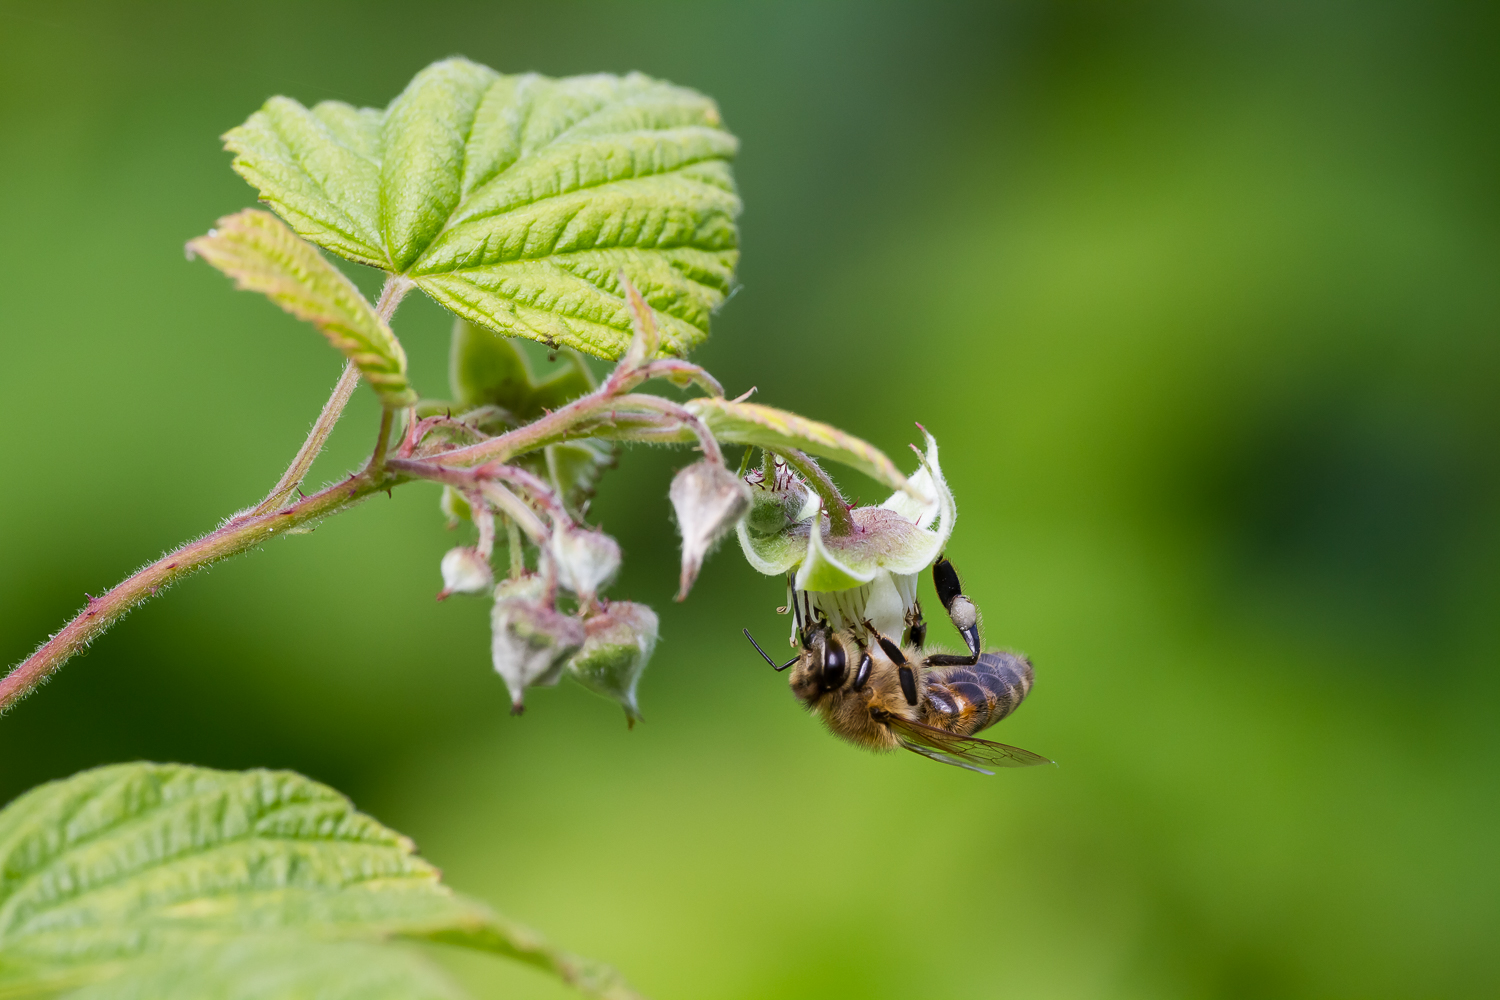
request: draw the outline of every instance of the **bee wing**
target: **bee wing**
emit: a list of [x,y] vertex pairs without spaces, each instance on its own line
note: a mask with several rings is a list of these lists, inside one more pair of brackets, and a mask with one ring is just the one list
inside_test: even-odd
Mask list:
[[905,749],[936,761],[988,774],[992,773],[980,765],[995,767],[1022,767],[1053,763],[1049,759],[1023,749],[973,737],[958,736],[941,729],[898,717],[892,717],[885,720]]

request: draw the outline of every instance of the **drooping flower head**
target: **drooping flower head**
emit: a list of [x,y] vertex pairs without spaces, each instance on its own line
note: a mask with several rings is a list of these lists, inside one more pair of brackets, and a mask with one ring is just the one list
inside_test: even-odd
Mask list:
[[849,510],[852,529],[848,534],[834,534],[818,496],[787,467],[777,464],[771,473],[757,472],[747,478],[752,494],[752,509],[737,529],[745,557],[756,570],[769,575],[788,574],[793,606],[809,608],[815,617],[820,612],[834,628],[864,630],[866,622],[881,634],[896,638],[916,619],[918,576],[940,556],[953,530],[957,509],[940,469],[936,440],[924,430],[927,448],[917,472],[908,481],[908,490],[896,492],[882,504]]
[[585,600],[592,600],[601,588],[608,584],[618,572],[621,562],[621,551],[617,542],[604,532],[567,524],[555,525],[551,538],[550,554],[558,573],[559,583]]
[[674,478],[669,494],[682,537],[682,565],[678,601],[684,600],[696,579],[704,558],[718,539],[743,518],[751,503],[751,492],[739,478],[720,463],[703,460],[683,468]]
[[603,611],[584,621],[586,638],[582,647],[567,664],[566,671],[589,690],[618,702],[623,707],[630,727],[642,717],[637,702],[637,685],[655,647],[659,632],[659,618],[652,609],[643,604],[622,601],[610,603]]
[[545,600],[545,585],[539,577],[534,575],[501,582],[495,589],[495,601],[492,611],[492,655],[494,668],[505,682],[512,696],[512,714],[519,714],[523,710],[525,689],[532,686],[549,686],[556,683],[566,662],[583,644],[586,638],[584,626],[578,619],[559,612]]
[[454,593],[479,593],[488,591],[494,586],[493,573],[488,560],[477,548],[463,546],[450,549],[443,557],[440,563],[440,570],[444,584],[443,589],[437,595],[437,600],[443,600]]

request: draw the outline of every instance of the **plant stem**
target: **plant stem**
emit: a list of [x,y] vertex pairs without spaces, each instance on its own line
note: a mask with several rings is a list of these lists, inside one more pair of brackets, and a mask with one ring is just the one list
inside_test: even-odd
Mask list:
[[600,410],[607,410],[610,402],[607,385],[601,389],[581,397],[526,425],[476,444],[431,456],[427,462],[448,466],[467,466],[490,462],[504,462],[513,457],[565,439]]
[[354,506],[374,492],[393,486],[389,475],[375,477],[366,471],[274,512],[242,516],[199,539],[186,544],[140,570],[99,598],[91,598],[89,604],[70,622],[0,681],[0,714],[36,688],[68,660],[135,607],[181,579],[216,562],[248,550],[295,527]]
[[722,452],[718,443],[702,420],[679,404],[658,396],[646,394],[631,394],[620,397],[612,402],[621,407],[643,409],[663,414],[680,422],[693,432],[706,459],[714,464],[723,465]]
[[388,323],[402,300],[413,285],[409,279],[395,274],[389,274],[383,286],[381,293],[377,301],[376,312],[382,320]]
[[371,473],[378,476],[384,469],[390,434],[395,411],[390,408],[384,408],[375,446],[368,468]]
[[476,470],[446,468],[431,463],[392,458],[388,464],[389,471],[405,479],[420,478],[454,487],[462,491],[479,491],[484,499],[518,524],[537,545],[544,546],[550,536],[550,531],[530,506],[494,479],[501,474],[515,482],[514,473],[522,473],[534,481],[535,477],[521,470],[505,468],[487,473]]
[[510,565],[509,574],[510,579],[518,579],[525,574],[524,554],[522,547],[521,533],[516,522],[507,516],[503,515],[507,534],[507,541]]
[[813,458],[798,449],[783,448],[777,450],[777,454],[805,479],[822,500],[824,509],[829,518],[830,534],[836,536],[846,536],[853,533],[854,525],[846,502],[829,476]]
[[[531,508],[507,489],[461,466],[500,461],[585,432],[627,438],[637,435],[664,443],[697,437],[707,459],[723,463],[720,449],[702,421],[678,404],[651,395],[622,395],[622,377],[526,426],[475,445],[446,452],[419,463],[386,458],[394,411],[385,410],[370,466],[342,482],[284,506],[317,457],[358,381],[358,371],[352,364],[347,367],[297,456],[268,496],[254,508],[136,572],[83,609],[57,633],[0,680],[0,713],[5,712],[128,612],[186,576],[311,521],[347,509],[371,495],[408,481],[401,466],[422,466],[421,477],[481,491],[508,515],[508,535],[520,527],[544,549],[549,532]],[[392,275],[382,291],[376,311],[387,321],[412,283]],[[848,510],[840,504],[829,511],[836,533],[840,514],[847,523]],[[512,534],[512,573],[520,548]],[[673,368],[661,374],[692,374]],[[636,411],[616,414],[616,407]],[[549,572],[544,550],[543,571]]]
[[[359,382],[360,374],[355,362],[350,361],[346,365],[330,397],[324,406],[307,437],[286,471],[264,500],[248,512],[248,516],[257,516],[278,509],[300,485],[321,451]],[[412,287],[409,280],[390,274],[384,284],[375,310],[382,320],[389,322],[407,291]]]
[[322,449],[348,401],[359,383],[360,373],[355,363],[350,361],[346,365],[330,397],[324,406],[307,438],[286,471],[264,500],[249,512],[249,516],[257,516],[280,508],[301,483]]

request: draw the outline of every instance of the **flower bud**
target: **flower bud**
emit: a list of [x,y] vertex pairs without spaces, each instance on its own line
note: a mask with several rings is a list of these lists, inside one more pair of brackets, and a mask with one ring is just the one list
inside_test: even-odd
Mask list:
[[622,704],[630,727],[641,718],[637,703],[636,687],[658,640],[659,619],[651,607],[631,602],[614,602],[603,612],[588,619],[584,624],[587,638],[583,646],[568,663],[566,671],[589,690]]
[[745,479],[751,488],[752,506],[744,522],[745,526],[753,535],[764,536],[782,531],[787,525],[810,517],[816,508],[816,500],[809,506],[811,492],[803,481],[790,470],[781,459],[776,459],[770,477],[762,469],[754,469]]
[[512,696],[512,715],[523,711],[524,690],[529,686],[555,684],[565,662],[585,641],[584,627],[577,619],[564,615],[542,602],[544,587],[538,576],[502,581],[495,589],[496,599],[492,614],[492,656],[495,669],[504,680]]
[[703,560],[711,546],[743,517],[751,506],[751,490],[741,479],[721,464],[703,460],[683,468],[674,478],[669,494],[682,536],[682,565],[678,601],[685,599],[697,577]]
[[474,547],[454,547],[443,556],[440,565],[444,586],[437,596],[439,602],[454,593],[479,593],[489,590],[493,585],[493,576],[490,564]]
[[580,527],[559,525],[554,530],[551,537],[550,550],[557,569],[559,582],[581,598],[590,599],[613,579],[621,564],[621,551],[617,542],[605,533]]

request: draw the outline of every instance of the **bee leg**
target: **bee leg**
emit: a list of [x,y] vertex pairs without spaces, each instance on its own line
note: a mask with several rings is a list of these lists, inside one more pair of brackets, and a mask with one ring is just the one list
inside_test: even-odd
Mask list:
[[963,594],[958,575],[951,562],[943,556],[934,563],[932,572],[934,584],[937,594],[952,622],[963,638],[970,654],[967,658],[940,655],[928,658],[929,665],[976,664],[982,648],[979,627],[979,616],[977,607],[972,600]]
[[885,654],[898,668],[898,679],[904,697],[908,705],[914,706],[918,705],[918,695],[914,669],[906,659],[900,647],[879,633],[875,633],[878,642]]
[[861,649],[861,657],[852,686],[853,690],[858,691],[864,688],[868,680],[872,667],[872,659],[868,650]]
[[925,643],[927,626],[923,618],[919,602],[914,602],[912,610],[907,615],[908,634],[909,644],[920,651]]

